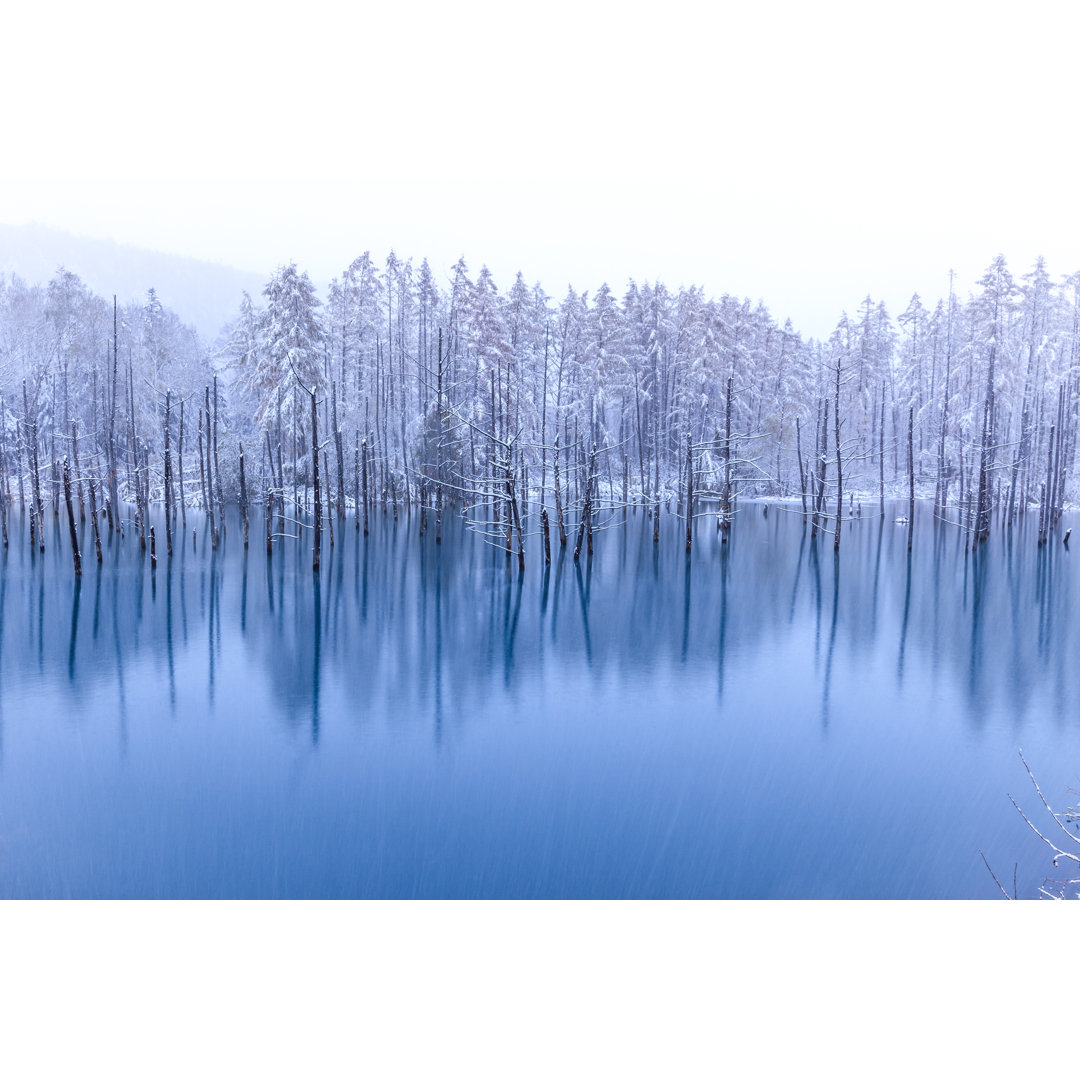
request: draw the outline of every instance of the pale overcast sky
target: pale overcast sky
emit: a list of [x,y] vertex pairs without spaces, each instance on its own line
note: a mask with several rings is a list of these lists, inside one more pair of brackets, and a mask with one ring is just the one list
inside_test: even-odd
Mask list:
[[313,0],[284,8],[224,1],[156,6],[107,2],[20,8],[6,14],[0,80],[3,107],[0,221],[44,224],[261,271],[293,259],[323,283],[366,248],[381,262],[389,249],[428,260],[443,276],[461,253],[474,273],[486,262],[504,289],[519,269],[559,299],[569,285],[592,291],[606,279],[619,294],[630,277],[752,296],[807,334],[823,335],[868,292],[898,314],[916,289],[928,302],[946,293],[951,266],[964,293],[999,250],[1019,276],[1041,252],[1055,277],[1080,269],[1080,225],[1073,209],[1076,153],[1075,58],[1080,20],[1079,4],[768,2],[631,4],[576,2],[339,5]]

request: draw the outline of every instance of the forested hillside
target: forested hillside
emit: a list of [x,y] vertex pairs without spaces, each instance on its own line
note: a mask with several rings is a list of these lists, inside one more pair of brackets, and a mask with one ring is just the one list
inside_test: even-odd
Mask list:
[[82,236],[37,224],[13,225],[0,223],[0,278],[13,275],[31,283],[48,283],[60,265],[78,275],[88,288],[110,299],[115,294],[122,303],[139,301],[152,285],[161,301],[208,340],[213,340],[234,314],[241,290],[259,291],[265,276],[223,265],[106,240]]

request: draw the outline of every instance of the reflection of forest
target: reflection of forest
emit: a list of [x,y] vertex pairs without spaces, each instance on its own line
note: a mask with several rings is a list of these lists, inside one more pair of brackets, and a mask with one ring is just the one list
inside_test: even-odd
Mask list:
[[5,698],[29,679],[44,678],[77,698],[84,680],[112,681],[122,702],[125,670],[146,655],[172,690],[178,656],[205,657],[206,682],[251,674],[222,670],[222,640],[235,634],[285,716],[318,726],[321,697],[329,686],[357,717],[468,716],[469,704],[494,685],[515,690],[529,673],[556,680],[560,670],[632,683],[659,666],[695,665],[723,676],[754,650],[799,634],[813,652],[825,696],[834,670],[853,669],[881,654],[894,655],[897,678],[944,676],[967,697],[975,723],[993,705],[1022,718],[1040,687],[1061,724],[1080,704],[1069,660],[1077,651],[1069,552],[1059,544],[1036,548],[1033,520],[1010,537],[997,535],[974,557],[964,554],[962,537],[956,529],[921,520],[910,560],[904,530],[874,513],[852,523],[837,563],[830,543],[812,543],[796,512],[772,512],[744,503],[727,545],[721,545],[705,520],[689,566],[676,535],[680,523],[668,518],[657,548],[645,514],[631,512],[626,526],[598,534],[596,557],[576,563],[556,546],[549,570],[534,559],[523,576],[497,551],[453,523],[441,548],[416,536],[416,521],[378,519],[367,542],[347,523],[316,579],[310,569],[310,540],[281,542],[269,563],[259,544],[244,553],[235,527],[218,553],[183,545],[153,573],[132,539],[107,546],[102,569],[90,563],[77,589],[59,536],[42,556],[20,546],[7,552],[0,577],[0,670]]

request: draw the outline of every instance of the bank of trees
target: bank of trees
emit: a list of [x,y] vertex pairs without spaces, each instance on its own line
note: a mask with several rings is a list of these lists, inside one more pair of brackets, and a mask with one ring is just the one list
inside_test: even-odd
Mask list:
[[[150,293],[143,304],[115,308],[63,269],[45,288],[9,279],[0,286],[0,392],[3,396],[3,486],[7,504],[50,499],[58,513],[63,460],[70,457],[78,499],[92,481],[110,520],[128,502],[145,521],[147,503],[169,497],[172,512],[220,506],[239,497],[239,446],[246,446],[247,488],[273,506],[277,521],[269,542],[308,512],[318,468],[325,512],[339,518],[355,506],[357,527],[374,512],[419,508],[422,529],[453,503],[497,541],[520,553],[526,536],[550,526],[549,543],[571,542],[583,521],[598,525],[628,505],[665,506],[689,519],[707,511],[727,530],[741,493],[797,497],[796,508],[839,543],[839,520],[871,508],[883,512],[885,495],[932,496],[937,517],[964,526],[973,545],[986,540],[995,511],[1006,524],[1035,506],[1048,536],[1071,490],[1080,364],[1080,275],[1055,282],[1041,260],[1018,279],[998,256],[971,295],[925,302],[917,294],[896,318],[869,296],[841,317],[827,341],[808,339],[749,300],[644,282],[553,298],[520,275],[502,291],[485,267],[474,275],[462,259],[441,282],[427,265],[391,254],[379,264],[366,252],[347,266],[322,297],[296,265],[280,267],[259,297],[244,296],[233,323],[213,346],[202,342]],[[166,484],[165,439],[173,456]]]

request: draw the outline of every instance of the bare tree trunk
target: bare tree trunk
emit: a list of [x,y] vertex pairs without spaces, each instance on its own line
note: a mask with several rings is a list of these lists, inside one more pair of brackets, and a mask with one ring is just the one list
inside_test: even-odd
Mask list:
[[212,449],[213,437],[210,404],[210,393],[209,386],[206,386],[205,406],[207,429],[206,462],[206,493],[208,497],[208,511],[212,550],[216,550],[218,542],[219,533],[215,516],[215,502],[212,464],[216,455]]
[[1064,439],[1064,383],[1059,387],[1057,421],[1057,436],[1054,455],[1053,480],[1050,498],[1050,509],[1051,513],[1049,528],[1054,529],[1060,517],[1061,509],[1058,499],[1059,483],[1064,453],[1063,449]]
[[273,463],[271,458],[270,466],[271,470],[270,484],[267,485],[266,492],[266,551],[268,559],[272,557],[273,524],[274,506]]
[[338,480],[338,515],[340,520],[345,521],[345,496],[344,463],[342,434],[338,424],[336,390],[336,384],[331,382],[332,396],[332,421],[334,429],[334,440],[337,458]]
[[982,439],[976,519],[973,543],[977,545],[985,541],[989,536],[990,529],[992,449],[994,414],[994,370],[995,348],[992,343],[989,355],[986,395],[984,401]]
[[27,468],[29,472],[30,502],[29,537],[31,549],[36,546],[37,539],[38,517],[34,478],[36,474],[34,463],[36,459],[36,423],[31,421],[27,385],[25,377],[22,384],[24,407],[23,429],[26,433],[27,442],[26,449]]
[[653,525],[653,542],[655,547],[659,540],[660,500],[659,469],[659,440],[658,419],[654,409],[654,502]]
[[365,537],[369,535],[369,485],[368,462],[368,445],[366,436],[361,443],[362,477],[363,533]]
[[173,553],[172,524],[173,486],[171,467],[170,431],[171,423],[171,391],[166,391],[166,400],[164,430],[164,494],[167,554],[171,557]]
[[95,485],[92,477],[89,482],[89,489],[91,520],[96,552],[96,558],[99,565],[102,563],[102,554],[100,536],[99,532]]
[[913,407],[909,407],[908,456],[909,490],[909,504],[907,550],[911,551],[912,547],[915,507],[915,488],[913,454]]
[[1046,542],[1048,538],[1050,519],[1050,512],[1049,503],[1051,496],[1053,457],[1055,438],[1055,426],[1051,424],[1049,435],[1047,451],[1047,464],[1046,481],[1041,490],[1040,511],[1039,544],[1040,546]]
[[321,553],[321,501],[318,454],[318,426],[316,392],[314,386],[310,391],[312,422],[312,453],[314,508],[313,571],[317,573],[320,569]]
[[801,448],[801,427],[799,418],[796,416],[797,442],[797,459],[799,471],[800,483],[800,490],[804,521],[804,525],[807,515],[807,494],[806,479]]
[[83,485],[78,453],[78,439],[77,422],[74,418],[71,422],[72,434],[72,455],[75,471],[75,480],[79,509],[80,522],[85,522],[85,513]]
[[587,493],[585,511],[587,550],[587,555],[591,558],[593,554],[593,510],[592,499],[597,487],[596,455],[598,451],[593,443],[589,461],[589,476],[587,482]]
[[837,478],[837,519],[835,524],[834,541],[834,552],[839,550],[842,532],[843,506],[843,483],[840,428],[840,402],[841,368],[840,359],[838,354],[836,369],[836,395],[834,411],[834,436]]
[[578,562],[587,527],[591,516],[591,496],[592,474],[591,469],[586,478],[581,517],[573,557]]
[[71,473],[69,461],[66,456],[63,465],[63,476],[64,494],[69,526],[69,532],[72,550],[75,577],[81,577],[82,572],[81,557],[79,547],[78,538],[73,509],[71,489]]
[[118,360],[118,313],[116,295],[113,296],[113,358],[107,451],[108,465],[108,504],[110,530],[115,524],[119,528],[119,507],[117,465],[117,451],[115,435],[115,425],[117,398]]
[[44,509],[40,486],[40,475],[38,451],[38,434],[36,417],[32,422],[32,429],[31,433],[33,456],[32,462],[33,474],[33,484],[35,512],[37,523],[37,535],[39,551],[43,553],[45,549],[45,543],[43,513]]
[[[2,477],[5,497],[8,505],[10,506],[12,499],[9,470],[7,466],[8,458],[6,446],[6,426],[0,422],[0,458],[3,462]],[[6,403],[2,394],[0,394],[0,417],[6,416]]]
[[25,467],[23,463],[24,455],[24,446],[23,433],[25,429],[25,425],[17,421],[16,426],[16,468],[18,479],[20,510],[24,512],[26,506],[24,480]]
[[[221,473],[218,455],[218,420],[219,416],[218,403],[218,382],[216,373],[213,378],[213,415],[212,436],[214,471],[216,482],[216,500],[220,529],[223,533],[226,528]],[[213,536],[213,545],[216,550],[218,543],[218,530],[215,528]]]
[[355,531],[359,532],[361,525],[361,497],[360,474],[360,440],[358,428],[355,437],[355,459],[354,466],[355,470],[354,481],[354,505]]
[[732,488],[732,468],[731,453],[732,419],[733,375],[729,374],[726,390],[724,455],[724,488],[722,500],[722,512],[723,542],[726,542],[731,523],[731,518],[733,511]]
[[686,437],[686,471],[687,469],[685,510],[686,516],[686,528],[685,547],[686,553],[690,554],[692,545],[693,509],[693,499],[694,493],[693,472],[692,437],[688,430]]
[[[180,417],[178,437],[178,462],[179,484],[179,499],[181,515],[182,532],[186,532],[186,509],[185,484],[183,461],[184,421],[184,401],[181,397],[180,408]],[[175,515],[175,497],[174,499],[174,519]]]
[[[818,474],[818,490],[815,501],[812,523],[811,537],[816,538],[824,504],[827,467],[827,446],[829,401],[826,397],[823,407],[823,416],[821,428],[821,440],[819,448],[818,459],[820,468]],[[822,519],[822,529],[824,524]]]
[[245,472],[245,461],[242,441],[239,445],[239,468],[240,490],[240,509],[242,525],[242,533],[243,545],[246,550],[249,545],[249,526],[248,505]]
[[560,545],[564,548],[567,544],[567,534],[564,519],[560,480],[559,457],[559,434],[556,422],[556,433],[554,447],[554,457],[553,461],[554,475],[555,502],[558,533],[559,531]]
[[[2,528],[2,543],[5,551],[9,546],[7,506],[8,502],[8,494],[5,489],[6,476],[7,472],[5,457],[0,449],[0,528]],[[3,405],[0,401],[0,417],[3,417]]]
[[205,460],[203,450],[203,415],[201,407],[199,413],[198,440],[198,448],[200,468],[200,485],[202,500],[204,511],[208,516],[210,513],[206,482],[205,465]]
[[517,547],[519,571],[523,571],[525,567],[523,533],[517,497],[511,471],[507,469],[507,487],[513,524],[517,535]]
[[55,426],[50,406],[50,422],[53,427],[50,436],[50,476],[54,517],[59,518],[60,478],[58,474],[58,461],[56,453]]
[[507,503],[505,511],[505,520],[506,532],[505,547],[508,561],[512,552],[513,526],[513,509],[510,505],[511,501],[510,494],[513,474],[509,449],[506,460],[503,466],[503,476],[505,488],[507,495]]
[[328,451],[324,451],[324,473],[326,478],[325,482],[327,490],[327,497],[326,502],[328,534],[330,547],[332,550],[334,546],[333,511],[333,505],[332,498],[330,494],[330,472],[328,456]]
[[884,483],[884,440],[886,408],[885,385],[883,381],[882,386],[882,396],[879,435],[879,486],[880,514],[882,521],[885,516]]
[[135,505],[135,527],[140,539],[140,551],[146,551],[145,523],[142,502],[142,487],[139,476],[138,446],[135,420],[133,374],[130,350],[129,347],[127,388],[128,418],[128,436],[129,440],[127,466],[129,486],[134,489]]

